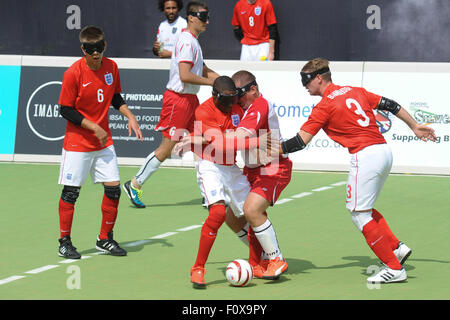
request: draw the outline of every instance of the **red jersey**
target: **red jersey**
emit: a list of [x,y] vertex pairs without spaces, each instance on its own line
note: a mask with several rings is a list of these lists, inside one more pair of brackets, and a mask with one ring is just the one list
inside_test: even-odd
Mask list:
[[[198,106],[195,112],[195,118],[196,124],[194,130],[194,134],[199,134],[197,132],[198,124],[201,124],[201,134],[210,142],[216,139],[223,139],[223,135],[228,131],[236,129],[239,124],[243,114],[242,108],[238,105],[233,105],[232,109],[230,113],[224,113],[216,107],[212,97],[207,100]],[[212,144],[204,146],[203,145],[201,154],[194,148],[194,152],[203,159],[222,165],[233,165],[236,161],[236,150],[231,156],[224,152],[220,155],[216,153]]]
[[118,68],[115,62],[103,56],[101,68],[94,71],[88,67],[83,56],[65,71],[59,100],[59,104],[64,106],[73,107],[87,119],[100,125],[108,134],[108,138],[104,147],[101,146],[99,141],[93,132],[67,121],[63,148],[68,151],[73,151],[86,152],[100,150],[113,144],[109,127],[108,112],[114,95],[121,92],[121,86]]
[[249,4],[247,0],[240,0],[235,5],[233,14],[232,23],[233,26],[240,26],[243,32],[244,37],[241,41],[242,44],[250,45],[254,45],[269,41],[269,33],[268,26],[277,23],[272,3],[268,0],[258,0],[253,4]]
[[373,110],[378,106],[381,96],[368,92],[363,88],[330,84],[325,90],[321,100],[313,109],[306,123],[300,128],[314,136],[322,128],[331,139],[349,149],[349,153],[355,153],[370,145],[387,143],[380,132],[376,122]]
[[[268,132],[269,130],[274,134],[280,134],[280,129],[279,124],[278,117],[274,109],[272,104],[267,101],[261,94],[248,108],[245,112],[243,117],[238,127],[241,128],[252,133],[256,132],[256,136],[260,137],[260,134]],[[280,162],[285,161],[290,161],[287,157],[287,155],[280,155],[279,160]],[[246,150],[244,153],[244,160],[248,159],[249,156]],[[246,162],[246,166],[251,168],[256,166]]]

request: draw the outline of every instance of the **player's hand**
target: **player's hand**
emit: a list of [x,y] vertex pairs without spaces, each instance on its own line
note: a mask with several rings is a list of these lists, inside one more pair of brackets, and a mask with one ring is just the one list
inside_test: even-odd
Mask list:
[[102,147],[105,146],[106,143],[108,138],[108,134],[101,126],[97,125],[96,124],[94,131],[95,136],[96,136],[100,143],[100,144]]
[[183,138],[176,144],[175,145],[172,152],[174,155],[179,156],[181,157],[184,153],[190,151],[191,145],[192,143],[191,138],[193,138],[192,136],[188,135]]
[[413,130],[416,136],[423,141],[425,141],[425,142],[429,140],[435,142],[437,138],[436,137],[434,129],[425,125],[420,125],[413,129]]
[[153,46],[153,50],[156,52],[158,52],[160,49],[161,43],[157,41],[155,41]]
[[274,58],[274,53],[270,53],[269,51],[267,58],[268,61],[273,61],[275,57]]
[[133,116],[128,119],[128,132],[130,137],[132,133],[132,130],[136,135],[137,138],[141,141],[143,141],[143,136],[138,123],[135,117]]
[[270,157],[274,158],[279,156],[280,144],[280,140],[278,135],[273,132],[269,130],[268,132],[259,135],[259,147],[260,153],[265,153],[267,157]]

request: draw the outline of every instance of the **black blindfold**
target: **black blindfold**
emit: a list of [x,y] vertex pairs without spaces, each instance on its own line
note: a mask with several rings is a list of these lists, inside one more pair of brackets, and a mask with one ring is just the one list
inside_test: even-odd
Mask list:
[[323,74],[330,71],[329,67],[326,67],[309,73],[305,72],[300,72],[302,82],[303,86],[305,86],[306,87],[308,83],[312,81],[318,74]]
[[196,12],[191,11],[187,12],[187,15],[191,15],[195,17],[196,17],[203,22],[207,22],[208,21],[210,17],[209,15],[209,11],[204,11]]
[[103,40],[101,40],[94,43],[90,43],[88,42],[82,43],[82,46],[84,50],[87,54],[91,55],[96,51],[100,54],[104,51],[105,47],[105,41]]

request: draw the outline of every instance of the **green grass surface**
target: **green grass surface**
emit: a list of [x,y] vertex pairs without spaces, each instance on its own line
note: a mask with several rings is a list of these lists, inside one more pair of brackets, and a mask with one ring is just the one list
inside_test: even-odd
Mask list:
[[[89,258],[65,264],[57,254],[59,233],[58,203],[62,187],[57,184],[59,165],[47,165],[0,163],[1,190],[0,197],[0,282],[13,276],[26,277],[0,285],[0,300],[64,299],[203,300],[294,300],[329,299],[334,300],[449,299],[450,262],[449,233],[450,228],[448,191],[450,187],[450,177],[390,175],[376,205],[400,240],[404,241],[414,251],[405,266],[408,276],[407,282],[370,288],[366,285],[367,267],[379,265],[377,260],[352,222],[345,205],[345,184],[274,206],[268,214],[276,230],[281,249],[289,265],[289,271],[277,281],[253,280],[249,287],[239,288],[231,287],[225,280],[224,272],[228,263],[237,258],[247,259],[248,250],[225,225],[220,230],[207,264],[206,290],[194,290],[189,280],[189,272],[197,253],[200,228],[184,231],[176,231],[185,227],[202,224],[208,212],[202,208],[200,194],[193,169],[160,168],[144,186],[144,202],[149,206],[145,209],[134,208],[123,192],[120,204],[118,219],[114,230],[115,238],[129,253],[126,257],[96,255],[95,244],[101,221],[100,205],[103,194],[103,186],[92,184],[90,178],[82,188],[76,207],[72,232],[73,243],[81,254]],[[281,199],[346,180],[346,173],[314,173],[294,172],[290,185],[282,192]],[[137,173],[137,167],[120,167],[122,183]],[[177,232],[169,236],[134,245],[136,241],[148,239],[168,232]],[[49,264],[57,267],[35,274],[25,273]],[[70,289],[70,280],[79,275],[80,289]]]

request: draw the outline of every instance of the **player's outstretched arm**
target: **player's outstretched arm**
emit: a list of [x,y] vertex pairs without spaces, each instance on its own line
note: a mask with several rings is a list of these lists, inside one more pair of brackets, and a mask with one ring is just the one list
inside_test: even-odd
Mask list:
[[307,132],[303,130],[300,130],[294,137],[282,142],[280,145],[279,149],[280,153],[289,153],[299,151],[305,148],[310,141],[311,141],[314,136]]
[[436,141],[436,137],[434,129],[428,126],[418,124],[412,116],[402,107],[400,107],[400,109],[396,115],[396,116],[407,124],[411,129],[417,137],[423,141]]

